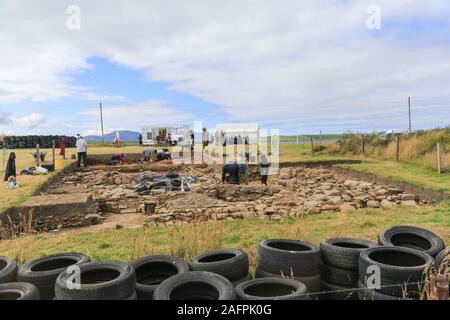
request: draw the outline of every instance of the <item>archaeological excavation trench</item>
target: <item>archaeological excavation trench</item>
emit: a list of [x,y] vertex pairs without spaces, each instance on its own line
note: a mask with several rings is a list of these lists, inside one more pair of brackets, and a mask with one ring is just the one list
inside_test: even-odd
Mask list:
[[[180,225],[189,223],[216,220],[232,220],[256,217],[260,219],[279,220],[287,216],[295,217],[300,214],[319,214],[323,212],[353,211],[363,208],[389,208],[397,205],[407,207],[425,205],[431,205],[434,201],[432,194],[409,188],[402,188],[400,184],[360,179],[350,172],[334,167],[335,163],[291,163],[282,165],[278,173],[269,177],[269,186],[261,186],[259,179],[259,166],[249,166],[242,185],[222,184],[221,179],[221,165],[192,165],[174,164],[168,161],[153,163],[142,163],[132,158],[122,165],[108,166],[103,163],[107,156],[91,158],[91,167],[76,170],[74,166],[70,166],[50,180],[33,196],[19,207],[7,210],[1,217],[3,237],[9,233],[41,232],[81,227],[117,221],[122,222],[133,221],[138,226]],[[116,227],[121,227],[119,222]]]

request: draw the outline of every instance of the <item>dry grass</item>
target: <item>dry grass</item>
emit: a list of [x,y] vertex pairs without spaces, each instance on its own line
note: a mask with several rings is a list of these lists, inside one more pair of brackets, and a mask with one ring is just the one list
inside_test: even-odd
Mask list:
[[419,208],[367,209],[354,212],[324,213],[317,215],[305,215],[296,219],[288,218],[278,222],[256,219],[202,223],[179,226],[126,229],[114,229],[98,231],[74,230],[67,230],[56,234],[48,233],[22,237],[17,239],[0,241],[0,252],[4,255],[12,257],[21,262],[44,255],[59,252],[76,251],[85,253],[95,260],[104,259],[115,259],[129,261],[150,254],[170,254],[189,259],[201,252],[223,248],[241,248],[249,254],[251,267],[255,267],[256,249],[259,242],[264,239],[275,238],[286,238],[302,240],[317,244],[324,239],[334,237],[357,237],[375,240],[380,231],[389,226],[403,224],[415,225],[430,229],[443,237],[448,244],[450,240],[450,206],[443,205],[436,208]]
[[[399,159],[401,162],[419,165],[425,168],[433,170],[437,170],[437,155],[436,151],[437,143],[440,142],[442,147],[442,168],[445,171],[450,169],[450,153],[445,149],[450,147],[450,133],[449,129],[440,129],[431,131],[419,132],[418,134],[410,136],[401,136],[400,140]],[[376,135],[372,134],[370,135],[365,135],[366,143],[366,156],[373,159],[395,161],[397,157],[397,142],[394,136],[387,146],[383,145]],[[357,155],[361,154],[361,144],[359,135],[352,135],[344,139],[344,144],[341,149],[344,153],[349,154]],[[331,145],[327,147],[327,152],[335,155],[338,145]]]
[[[431,169],[436,171],[438,168],[437,157],[438,159],[437,152],[436,150],[426,154],[423,158],[421,162],[425,168]],[[441,170],[443,171],[447,171],[447,173],[450,169],[450,153],[445,153],[441,150]]]

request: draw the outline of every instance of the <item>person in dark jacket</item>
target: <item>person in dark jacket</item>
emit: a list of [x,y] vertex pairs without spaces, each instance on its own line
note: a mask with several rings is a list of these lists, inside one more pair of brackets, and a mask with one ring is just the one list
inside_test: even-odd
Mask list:
[[260,159],[260,168],[261,184],[266,185],[267,185],[269,172],[270,170],[270,164],[266,156],[267,155],[261,154]]
[[5,182],[9,180],[10,177],[16,177],[16,166],[15,162],[16,156],[14,152],[11,152],[7,163],[4,179]]
[[240,184],[240,171],[241,169],[238,163],[228,163],[223,166],[222,171],[222,182],[224,183],[226,182],[232,184]]

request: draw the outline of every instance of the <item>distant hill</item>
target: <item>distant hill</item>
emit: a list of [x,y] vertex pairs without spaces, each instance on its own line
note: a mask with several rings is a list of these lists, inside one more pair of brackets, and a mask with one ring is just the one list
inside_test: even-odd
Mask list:
[[[139,132],[131,131],[119,131],[121,141],[124,142],[129,142],[138,141],[138,138],[140,133]],[[102,137],[101,136],[91,135],[92,136],[87,136],[86,135],[85,140],[89,142],[98,142],[102,141]],[[113,141],[116,135],[116,131],[112,132],[104,135],[104,140],[107,141]]]

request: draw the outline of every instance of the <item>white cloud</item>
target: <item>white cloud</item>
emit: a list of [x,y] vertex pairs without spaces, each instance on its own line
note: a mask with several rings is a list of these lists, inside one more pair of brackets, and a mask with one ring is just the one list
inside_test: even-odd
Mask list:
[[[105,133],[121,130],[126,130],[132,128],[138,129],[149,125],[168,124],[175,124],[187,122],[192,118],[193,114],[187,111],[183,111],[175,107],[168,105],[167,102],[158,100],[149,100],[131,104],[107,106],[103,106],[103,116]],[[100,127],[100,113],[99,108],[89,108],[78,113],[79,119],[87,119],[83,126],[90,129],[83,131],[83,135],[97,135],[101,133]]]
[[41,126],[45,124],[45,120],[43,115],[42,114],[34,113],[29,114],[29,115],[21,117],[16,117],[12,116],[11,119],[14,126],[17,126],[28,129],[33,129],[39,126]]
[[[322,126],[342,125],[371,127],[375,119],[387,119],[379,116],[404,107],[407,95],[421,97],[427,105],[450,100],[450,45],[441,39],[448,39],[450,29],[446,27],[450,4],[443,0],[433,0],[426,3],[412,0],[376,1],[382,10],[382,31],[369,31],[366,27],[366,9],[373,1],[284,0],[271,2],[255,0],[222,2],[201,0],[185,1],[76,1],[81,10],[81,30],[66,29],[66,8],[72,1],[43,1],[37,2],[5,0],[0,5],[0,39],[2,46],[0,57],[0,105],[24,100],[43,101],[69,96],[83,96],[95,100],[99,95],[85,93],[72,80],[73,73],[92,68],[86,61],[89,57],[98,56],[123,65],[144,71],[150,80],[166,82],[173,89],[199,97],[222,107],[232,120],[240,121],[259,120],[282,123],[286,119],[298,119],[297,126],[310,125],[323,115],[326,122]],[[164,110],[160,116],[158,107],[120,106],[110,110],[113,115],[107,120],[111,128],[129,127],[147,122],[140,117],[151,112],[157,116],[151,120],[171,119]],[[418,22],[434,27],[421,29],[414,23]],[[177,109],[165,109],[176,115]],[[435,119],[446,118],[441,113]],[[110,97],[113,101],[121,97]]]
[[11,121],[10,116],[11,118],[11,114],[7,111],[6,111],[1,108],[0,109],[0,125],[5,125],[10,123]]

